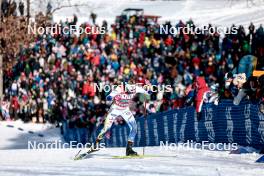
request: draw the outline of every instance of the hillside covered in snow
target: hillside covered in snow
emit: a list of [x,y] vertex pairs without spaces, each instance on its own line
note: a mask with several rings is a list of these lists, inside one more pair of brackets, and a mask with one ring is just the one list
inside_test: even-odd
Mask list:
[[[146,15],[156,15],[161,16],[159,22],[162,23],[166,21],[170,21],[174,24],[181,20],[185,21],[192,18],[195,23],[199,25],[206,25],[209,23],[219,26],[225,26],[230,27],[232,24],[248,26],[251,21],[257,26],[264,23],[264,1],[258,0],[246,1],[248,0],[222,0],[224,1],[216,0],[190,0],[168,1],[152,1],[130,0],[117,0],[113,1],[97,0],[65,0],[59,1],[51,0],[53,8],[64,6],[72,6],[59,9],[54,12],[54,21],[65,20],[68,18],[72,18],[73,13],[79,17],[79,22],[89,21],[90,12],[93,12],[97,14],[97,20],[99,24],[104,20],[107,20],[110,24],[114,22],[116,16],[121,14],[122,11],[127,8],[143,8]],[[33,13],[43,11],[43,7],[46,7],[47,0],[45,1],[37,1],[32,3],[31,9]]]

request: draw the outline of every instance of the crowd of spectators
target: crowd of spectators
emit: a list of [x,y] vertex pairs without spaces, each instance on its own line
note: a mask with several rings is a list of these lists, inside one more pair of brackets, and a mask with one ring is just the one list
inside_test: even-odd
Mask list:
[[[263,78],[243,77],[232,73],[239,65],[240,59],[246,55],[253,55],[258,58],[257,69],[264,69],[264,33],[262,25],[257,28],[251,24],[247,33],[243,26],[239,26],[236,34],[226,34],[222,39],[218,33],[211,34],[207,32],[200,34],[185,34],[181,32],[176,35],[159,34],[159,24],[153,20],[144,18],[144,16],[135,15],[131,16],[121,15],[116,20],[114,24],[108,25],[106,21],[103,24],[107,32],[103,34],[88,34],[84,33],[79,35],[60,33],[52,34],[34,35],[33,40],[21,46],[19,52],[14,59],[16,63],[12,68],[4,69],[4,96],[1,107],[3,119],[16,119],[20,118],[26,121],[48,121],[55,123],[66,120],[70,126],[93,128],[98,123],[102,122],[110,104],[104,99],[109,92],[94,91],[94,84],[101,84],[106,85],[119,84],[126,80],[133,79],[137,82],[143,83],[147,80],[154,85],[172,85],[173,92],[160,92],[151,94],[147,107],[148,113],[154,113],[182,107],[195,103],[195,99],[190,98],[189,93],[196,89],[194,85],[196,78],[202,76],[205,80],[209,88],[218,93],[220,98],[233,98],[238,95],[240,89],[247,90],[253,95],[252,91],[258,92],[256,99],[263,98]],[[135,116],[141,116],[144,112],[144,107],[138,96],[132,108]],[[76,25],[79,19],[75,16],[73,20],[61,21],[60,26]],[[191,19],[185,23],[181,21],[175,26],[195,25]],[[96,25],[95,19],[92,23],[84,23],[80,26]],[[233,103],[237,104],[238,100]]]

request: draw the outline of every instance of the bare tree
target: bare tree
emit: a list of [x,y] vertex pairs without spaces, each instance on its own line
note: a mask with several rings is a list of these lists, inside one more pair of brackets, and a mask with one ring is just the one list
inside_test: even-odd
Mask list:
[[[26,0],[26,10],[27,14],[25,19],[25,17],[8,17],[4,19],[3,20],[3,21],[0,20],[1,29],[0,32],[1,40],[0,42],[5,42],[5,46],[3,48],[1,43],[0,44],[0,103],[3,95],[3,69],[7,69],[6,64],[12,65],[14,63],[8,63],[10,62],[5,60],[6,56],[10,54],[14,56],[19,52],[19,48],[21,44],[26,44],[30,42],[34,36],[28,34],[27,31],[26,25],[28,25],[31,17],[37,16],[38,12],[34,13],[34,5],[37,7],[42,6],[40,7],[46,7],[48,3],[48,0],[36,1],[30,0]],[[67,0],[67,4],[64,0],[52,0],[54,6],[55,6],[51,11],[51,15],[55,12],[64,8],[70,8],[75,7],[77,11],[79,7],[88,7],[92,9],[96,8],[92,7],[87,3],[78,3],[74,2],[73,4],[71,0]],[[47,17],[43,20],[47,21],[49,18]],[[2,13],[2,9],[0,7],[0,14]],[[2,0],[0,0],[0,5],[2,4]],[[36,3],[42,3],[40,4],[35,4]],[[43,12],[43,8],[41,9]]]
[[27,0],[27,25],[29,23],[30,15],[30,0]]
[[55,8],[51,11],[51,14],[55,13],[54,12],[64,8],[69,8],[74,7],[78,8],[79,7],[91,7],[87,4],[76,4],[72,5],[62,5]]
[[[48,3],[49,3],[53,6],[50,13],[51,15],[56,12],[62,9],[67,8],[76,8],[77,12],[79,9],[77,8],[82,7],[87,7],[92,9],[93,7],[86,2],[87,3],[83,3],[77,2],[73,0],[43,0],[39,1],[27,0],[29,1],[37,7],[47,7]],[[39,12],[35,12],[36,14]],[[40,10],[43,11],[43,9]]]

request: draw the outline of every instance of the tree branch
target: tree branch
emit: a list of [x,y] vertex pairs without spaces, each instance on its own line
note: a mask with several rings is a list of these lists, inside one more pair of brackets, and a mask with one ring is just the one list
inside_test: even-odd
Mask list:
[[74,5],[64,5],[54,8],[51,12],[52,15],[54,12],[63,8],[77,7],[83,7],[87,6],[88,7],[92,7],[87,4],[76,4]]

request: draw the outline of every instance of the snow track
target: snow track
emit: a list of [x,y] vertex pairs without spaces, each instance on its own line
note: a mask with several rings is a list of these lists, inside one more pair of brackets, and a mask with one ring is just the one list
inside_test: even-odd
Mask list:
[[[146,148],[147,154],[158,155],[162,155],[162,157],[151,157],[135,159],[115,159],[113,156],[124,154],[125,150],[124,148],[113,148],[103,149],[97,153],[91,154],[90,158],[84,160],[76,161],[72,159],[78,149],[57,149],[35,150],[4,150],[0,151],[0,175],[44,175],[93,175],[97,176],[102,175],[165,175],[201,176],[204,175],[217,176],[221,175],[258,176],[263,174],[264,170],[263,165],[255,163],[253,162],[261,155],[255,154],[231,155],[226,152],[215,151],[187,150],[166,151],[162,150],[158,147],[150,147]],[[138,152],[142,152],[142,148],[135,148]]]
[[[54,175],[67,176],[97,176],[106,175],[110,176],[125,175],[145,175],[162,175],[199,176],[229,176],[237,175],[242,176],[258,176],[263,175],[264,171],[263,164],[254,162],[261,156],[255,153],[247,154],[231,154],[227,151],[214,151],[191,149],[183,149],[173,148],[176,150],[168,150],[158,147],[146,147],[146,155],[157,155],[161,157],[153,157],[126,159],[117,159],[113,156],[123,156],[125,152],[125,148],[109,148],[100,150],[100,151],[90,155],[90,158],[74,162],[73,158],[79,149],[27,149],[27,145],[28,141],[47,142],[53,142],[57,140],[61,140],[60,136],[59,129],[50,124],[37,124],[29,123],[25,124],[19,120],[15,122],[0,122],[0,176],[15,176],[19,175],[36,176]],[[142,152],[142,148],[134,148],[140,155]],[[38,133],[44,134],[44,137],[37,137]],[[20,131],[17,127],[24,129],[24,131]],[[36,132],[32,134],[26,131],[30,131]]]

